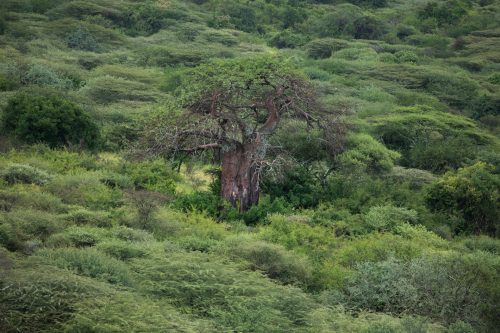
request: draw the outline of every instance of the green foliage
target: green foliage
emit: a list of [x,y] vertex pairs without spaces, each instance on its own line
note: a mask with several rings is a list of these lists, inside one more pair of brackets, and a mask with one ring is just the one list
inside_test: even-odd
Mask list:
[[110,189],[99,181],[95,174],[89,174],[70,175],[60,176],[53,179],[47,186],[47,190],[61,198],[62,198],[63,202],[70,204],[77,204],[94,209],[114,207],[119,205],[122,195],[120,191],[114,189]]
[[57,267],[75,272],[76,274],[102,280],[114,284],[127,285],[131,283],[131,278],[127,266],[118,260],[101,253],[93,249],[61,248],[63,249],[43,249],[37,252],[37,257],[43,262],[49,263]]
[[458,0],[449,0],[441,3],[433,2],[429,2],[425,7],[421,9],[418,13],[419,18],[427,21],[431,20],[435,20],[436,25],[439,27],[446,25],[457,24],[458,21],[467,14],[470,7],[470,1]]
[[28,331],[33,332],[49,330],[58,330],[63,323],[72,317],[75,304],[82,300],[95,297],[100,294],[106,294],[108,290],[95,281],[79,277],[53,267],[39,266],[35,269],[21,270],[5,278],[1,276],[0,283],[3,288],[0,298],[2,313],[0,320],[0,328],[5,332]]
[[[498,23],[499,3],[492,0],[394,1],[378,0],[213,0],[123,1],[1,0],[0,9],[0,197],[0,332],[379,332],[452,333],[493,332],[498,331],[499,278],[498,201],[500,161],[498,157]],[[271,84],[281,84],[285,75],[312,80],[310,88],[326,107],[341,115],[343,130],[350,132],[346,141],[335,137],[335,150],[324,142],[324,129],[305,127],[282,116],[279,129],[269,141],[269,157],[274,159],[276,151],[285,150],[290,153],[262,172],[261,202],[243,215],[219,199],[220,183],[217,176],[207,189],[206,165],[194,164],[194,173],[162,159],[135,161],[128,152],[129,143],[136,142],[150,116],[173,127],[186,106],[207,98],[206,91],[243,92],[234,99],[235,105],[245,105],[270,92],[255,82],[272,73]],[[5,127],[10,117],[25,124],[22,135]],[[93,154],[70,150],[89,147]],[[95,124],[102,124],[102,141]]]
[[106,332],[113,333],[117,333],[125,331],[140,332],[154,332],[160,330],[182,332],[215,332],[216,330],[210,322],[194,318],[180,312],[167,303],[163,303],[132,293],[126,292],[124,293],[116,293],[109,295],[103,295],[87,301],[81,302],[76,306],[76,314],[68,321],[64,325],[64,332],[97,332],[102,333]]
[[320,59],[329,58],[334,52],[342,49],[346,47],[347,43],[341,40],[330,38],[323,38],[319,39],[316,39],[310,42],[305,46],[308,56],[314,59]]
[[379,39],[386,31],[384,23],[376,18],[372,16],[363,16],[353,21],[354,29],[353,36],[357,39]]
[[99,144],[99,134],[98,127],[88,114],[84,112],[81,108],[72,102],[58,95],[50,93],[26,92],[20,92],[10,99],[4,110],[4,127],[7,133],[10,133],[22,140],[32,144],[43,142],[48,144],[53,147],[62,146],[76,146],[94,148]]
[[2,178],[9,184],[23,183],[28,184],[44,185],[50,181],[52,177],[46,172],[30,165],[20,164],[10,164],[4,169],[0,171],[0,177]]
[[474,144],[484,144],[491,140],[487,134],[479,130],[475,124],[465,117],[438,112],[428,108],[418,107],[399,109],[385,116],[373,117],[374,133],[390,148],[402,152],[402,165],[420,168],[437,172],[460,167],[466,158],[472,159],[478,152],[472,149]]
[[350,170],[362,170],[371,173],[381,173],[389,171],[392,169],[395,160],[400,156],[397,152],[390,150],[370,136],[365,134],[357,134],[348,137],[347,144],[348,148],[347,151],[338,156],[338,162],[343,169]]
[[357,273],[350,282],[345,292],[347,303],[354,308],[366,309],[396,313],[410,313],[422,315],[441,320],[447,323],[452,323],[460,319],[473,323],[478,323],[482,317],[479,305],[482,301],[489,302],[494,295],[486,296],[487,289],[486,285],[490,283],[484,274],[489,270],[487,265],[492,263],[490,257],[479,254],[475,256],[462,257],[454,255],[447,257],[438,256],[415,259],[407,263],[392,259],[377,263],[362,263],[357,266]]
[[269,40],[269,45],[273,46],[279,49],[290,48],[296,48],[302,46],[305,42],[305,38],[289,29],[286,29],[274,34]]
[[89,30],[83,26],[77,27],[77,29],[66,34],[65,41],[68,47],[81,50],[97,52],[100,48],[99,44],[95,38]]
[[124,100],[135,101],[155,101],[156,99],[155,93],[145,84],[138,82],[130,81],[119,77],[115,77],[108,75],[97,77],[97,78],[90,79],[85,86],[81,90],[82,93],[92,99],[99,103],[107,104]]
[[261,241],[248,240],[237,236],[236,238],[227,240],[227,244],[229,255],[236,258],[241,258],[250,262],[250,269],[261,271],[270,278],[278,280],[285,284],[293,284],[307,288],[311,284],[312,278],[312,273],[310,269],[310,264],[306,257],[295,254],[286,250],[281,246]]
[[405,208],[396,207],[392,206],[373,206],[363,218],[368,228],[375,231],[393,231],[399,226],[405,223],[416,224],[418,220],[417,219],[417,212],[413,210],[409,210]]
[[484,233],[497,236],[499,231],[498,218],[500,208],[499,204],[500,182],[499,174],[495,174],[490,166],[482,162],[479,162],[471,166],[459,169],[455,172],[447,173],[443,178],[432,185],[429,189],[426,200],[429,207],[436,211],[441,211],[451,215],[457,215],[463,220],[457,225],[452,226],[456,233]]
[[138,258],[146,256],[146,251],[141,247],[137,245],[124,241],[112,240],[114,241],[108,241],[100,243],[97,247],[99,250],[115,258],[122,260],[129,260],[133,258]]

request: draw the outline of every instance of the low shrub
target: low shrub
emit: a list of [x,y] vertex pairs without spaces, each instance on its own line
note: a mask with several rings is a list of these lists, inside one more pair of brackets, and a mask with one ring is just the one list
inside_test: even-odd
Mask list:
[[305,46],[306,51],[309,57],[316,59],[323,59],[328,58],[335,52],[347,47],[347,43],[341,40],[330,38],[324,38],[320,39],[317,39],[310,42]]
[[79,27],[72,31],[67,33],[65,37],[65,41],[68,47],[81,50],[97,52],[101,48],[98,42],[94,36],[87,28],[83,26],[79,26]]
[[190,251],[208,252],[220,245],[220,241],[208,238],[204,238],[193,236],[185,236],[174,240],[175,244],[179,245],[183,249]]
[[77,225],[81,225],[94,226],[96,227],[109,228],[113,226],[111,218],[108,213],[104,212],[96,211],[92,211],[84,209],[77,209],[79,210],[72,211],[67,215],[66,219]]
[[62,249],[42,249],[35,254],[41,261],[63,269],[67,269],[73,271],[77,274],[106,281],[113,284],[128,285],[132,282],[127,267],[120,261],[101,253],[94,249],[60,248]]
[[119,228],[114,229],[114,236],[119,239],[126,241],[133,242],[141,242],[153,240],[153,238],[152,234],[146,231],[129,228],[124,226],[117,227]]
[[81,173],[78,175],[69,175],[59,176],[53,179],[47,186],[47,190],[58,197],[62,198],[63,202],[70,204],[75,204],[87,207],[91,209],[106,209],[112,207],[116,207],[121,204],[122,194],[119,190],[109,188],[100,182],[97,174],[89,173]]
[[12,185],[18,183],[44,185],[50,181],[52,177],[46,172],[30,165],[22,164],[10,164],[4,169],[0,171],[0,177],[4,179],[8,184]]
[[98,282],[77,276],[66,271],[57,269],[53,267],[39,266],[35,269],[17,271],[13,274],[1,279],[2,291],[0,295],[0,301],[2,312],[0,319],[0,327],[3,332],[39,332],[49,330],[62,330],[62,324],[73,316],[75,311],[75,304],[86,299],[93,299],[99,295],[106,295],[109,291]]
[[364,222],[366,223],[366,227],[371,231],[393,231],[399,226],[405,223],[416,224],[418,220],[416,211],[394,206],[389,205],[387,206],[375,206],[370,209],[363,217]]
[[106,241],[98,244],[97,249],[115,258],[122,260],[128,260],[134,258],[138,258],[146,256],[147,253],[145,249],[142,247],[126,241],[112,240],[114,241]]
[[64,332],[99,332],[118,333],[126,331],[137,332],[154,332],[159,330],[166,331],[193,332],[217,332],[221,328],[216,328],[211,322],[193,317],[179,311],[166,302],[160,302],[129,292],[122,292],[109,295],[105,295],[86,300],[78,304],[75,308],[75,315],[63,325]]
[[226,240],[228,253],[230,257],[245,259],[250,263],[250,269],[260,271],[267,275],[269,278],[277,280],[285,284],[293,284],[307,288],[312,283],[312,274],[309,263],[306,257],[285,250],[282,246],[261,241],[245,239],[241,237],[237,237]]

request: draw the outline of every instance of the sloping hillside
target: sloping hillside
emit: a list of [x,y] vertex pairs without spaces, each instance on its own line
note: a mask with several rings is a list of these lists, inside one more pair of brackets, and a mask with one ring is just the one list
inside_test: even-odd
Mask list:
[[[0,7],[0,332],[493,332],[499,328],[500,210],[500,2],[493,0],[314,0],[154,0],[2,0]],[[336,117],[333,141],[325,145],[324,128],[310,128],[298,120],[284,120],[269,141],[269,154],[282,153],[279,163],[262,169],[260,202],[244,213],[220,199],[220,166],[215,153],[188,155],[160,154],[144,158],[147,143],[187,112],[183,99],[194,88],[191,76],[202,67],[252,63],[266,58],[289,67],[310,83],[322,105]]]

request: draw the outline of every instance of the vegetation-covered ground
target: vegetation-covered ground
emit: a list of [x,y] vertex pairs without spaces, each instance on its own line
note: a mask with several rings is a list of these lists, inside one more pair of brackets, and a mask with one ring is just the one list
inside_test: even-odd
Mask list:
[[[0,10],[0,332],[496,332],[500,326],[499,241],[500,184],[499,133],[500,114],[500,4],[493,0],[400,1],[396,0],[260,0],[250,1],[2,0]],[[217,166],[207,154],[180,161],[169,156],[138,160],[132,152],[152,122],[166,125],[182,111],[177,99],[190,71],[202,64],[218,61],[238,61],[260,56],[275,57],[301,71],[311,81],[323,104],[341,114],[345,137],[339,131],[338,146],[333,155],[326,150],[318,132],[295,121],[283,121],[271,144],[289,152],[279,171],[265,170],[260,204],[241,214],[220,200]]]

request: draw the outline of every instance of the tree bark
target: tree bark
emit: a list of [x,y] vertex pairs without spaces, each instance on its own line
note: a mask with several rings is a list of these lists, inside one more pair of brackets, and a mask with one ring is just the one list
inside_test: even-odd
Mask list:
[[238,208],[240,212],[245,212],[253,205],[257,204],[259,200],[259,173],[256,162],[257,158],[256,154],[259,147],[259,142],[253,141],[248,143],[239,145],[237,148],[223,153],[221,168],[221,197],[229,201],[232,206]]

